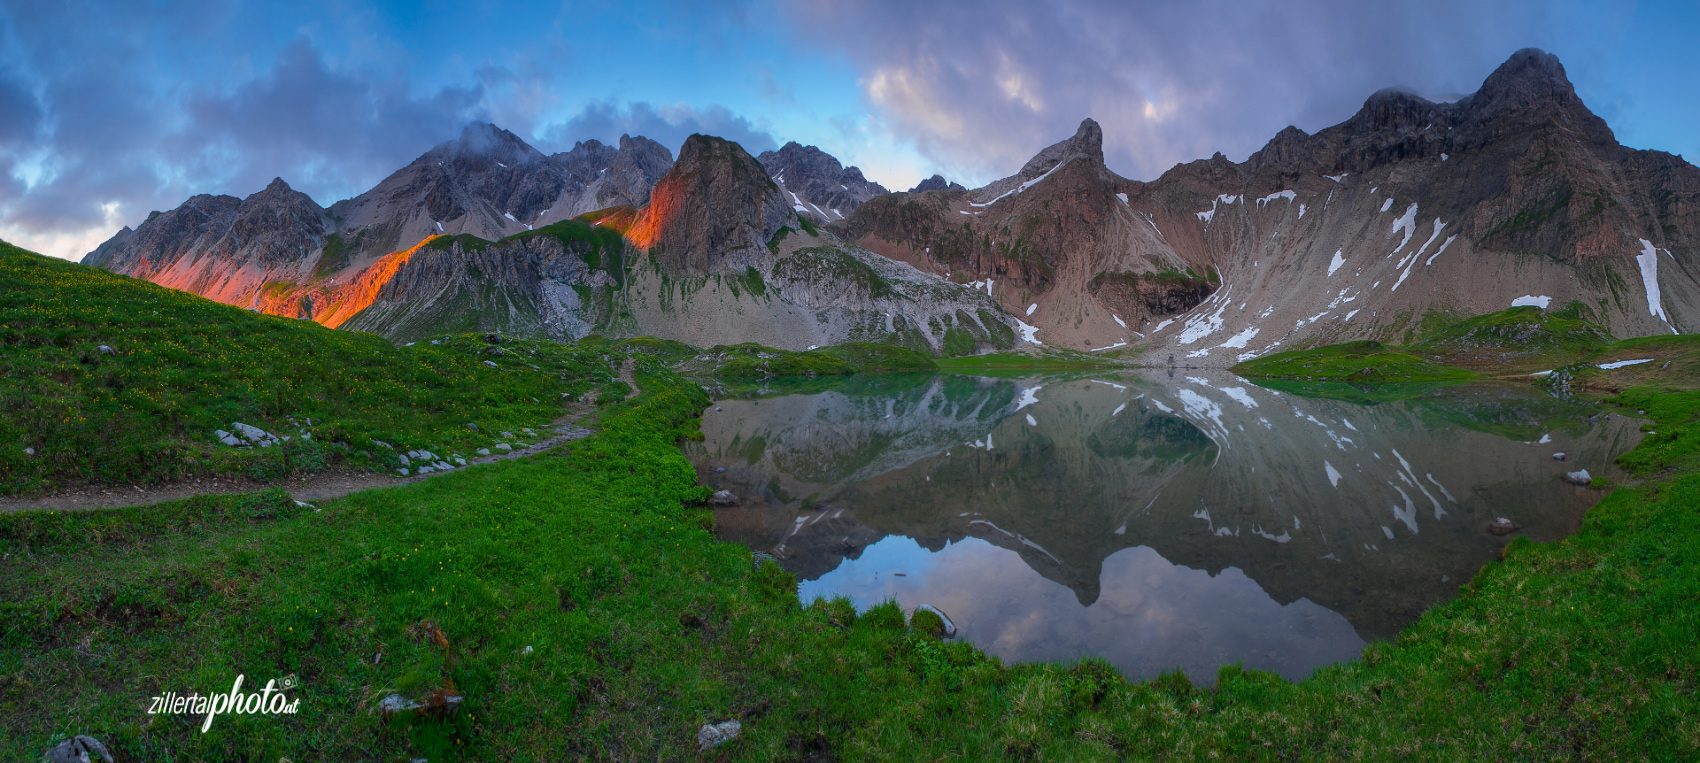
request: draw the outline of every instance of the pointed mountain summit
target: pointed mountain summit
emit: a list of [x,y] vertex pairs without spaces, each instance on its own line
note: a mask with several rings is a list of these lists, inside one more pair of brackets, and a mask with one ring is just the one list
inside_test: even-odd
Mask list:
[[948,181],[941,174],[935,174],[910,189],[907,193],[918,193],[928,191],[966,191],[966,188],[957,183]]
[[1039,340],[1094,351],[1147,343],[1189,364],[1223,365],[1299,344],[1372,338],[1406,342],[1425,315],[1441,321],[1502,310],[1518,301],[1559,306],[1576,304],[1621,337],[1700,329],[1700,263],[1689,264],[1700,244],[1700,208],[1675,202],[1700,189],[1700,171],[1668,153],[1627,150],[1578,98],[1557,58],[1539,50],[1515,52],[1472,96],[1441,104],[1395,88],[1373,93],[1349,120],[1313,133],[1286,127],[1242,164],[1220,156],[1178,165],[1150,183],[1122,179],[1103,167],[1102,130],[1085,120],[1074,136],[1040,150],[1019,172],[954,200],[933,194],[895,194],[868,202],[844,225],[852,239],[875,251],[991,290],[1003,306],[1036,327]]
[[651,192],[650,204],[639,213],[628,234],[639,247],[651,249],[674,274],[702,275],[717,272],[740,272],[768,254],[766,244],[783,227],[795,223],[795,213],[761,164],[734,141],[694,133],[684,141],[677,161]]
[[882,186],[866,179],[857,167],[843,167],[837,159],[814,146],[803,146],[793,141],[776,151],[767,151],[757,157],[781,190],[796,212],[822,223],[829,223],[841,220],[870,198],[890,192]]

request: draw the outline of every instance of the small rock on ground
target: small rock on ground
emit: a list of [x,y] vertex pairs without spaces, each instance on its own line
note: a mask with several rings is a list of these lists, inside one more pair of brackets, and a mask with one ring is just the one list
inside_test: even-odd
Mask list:
[[1488,530],[1495,535],[1505,535],[1518,529],[1520,527],[1507,518],[1501,517],[1496,519],[1488,525]]
[[711,505],[720,506],[732,506],[738,504],[738,498],[734,494],[727,490],[722,489],[715,491],[708,501]]
[[697,739],[700,751],[707,751],[719,745],[737,738],[741,733],[741,723],[734,719],[715,724],[705,724],[698,730]]
[[[44,757],[48,763],[91,763],[94,758],[111,762],[116,760],[100,741],[85,735],[77,735],[60,743],[49,750]],[[91,760],[91,752],[94,756]]]
[[955,638],[957,631],[956,627],[949,617],[937,608],[927,604],[923,604],[916,608],[920,611],[928,611],[938,616],[943,624],[943,634],[945,638]]
[[1557,452],[1552,455],[1553,460],[1561,462],[1565,460],[1566,454],[1563,452]]
[[1574,484],[1585,486],[1590,484],[1592,479],[1587,470],[1583,469],[1578,471],[1572,472],[1566,474],[1566,479]]

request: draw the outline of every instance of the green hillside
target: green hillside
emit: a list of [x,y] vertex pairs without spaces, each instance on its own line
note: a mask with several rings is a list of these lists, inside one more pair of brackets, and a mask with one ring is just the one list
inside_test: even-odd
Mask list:
[[[494,346],[473,335],[400,349],[375,335],[326,329],[311,322],[258,314],[108,272],[37,255],[0,242],[0,491],[0,495],[33,495],[72,486],[148,484],[210,474],[241,474],[267,481],[335,466],[377,470],[400,466],[396,451],[372,444],[377,439],[400,450],[465,451],[496,443],[497,432],[542,427],[561,414],[567,398],[581,396],[612,379],[616,369],[601,352],[542,342],[506,342]],[[292,440],[274,448],[232,448],[217,441],[214,430],[230,430],[237,421]]]

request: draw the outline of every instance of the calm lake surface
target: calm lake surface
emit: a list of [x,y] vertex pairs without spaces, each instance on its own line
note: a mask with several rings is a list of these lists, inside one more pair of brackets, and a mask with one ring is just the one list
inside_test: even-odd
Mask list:
[[[1138,679],[1180,667],[1199,683],[1212,683],[1219,665],[1236,662],[1299,680],[1318,667],[1353,658],[1371,640],[1389,639],[1431,605],[1448,599],[1512,538],[1552,541],[1573,533],[1601,492],[1569,485],[1562,475],[1577,468],[1615,478],[1614,458],[1640,441],[1639,423],[1512,385],[1450,387],[1396,402],[1357,404],[1267,390],[1227,373],[1196,371],[1000,379],[955,375],[864,377],[794,391],[764,390],[718,402],[704,413],[704,441],[685,446],[705,484],[737,493],[741,505],[716,512],[719,535],[773,554],[801,580],[802,599],[846,595],[862,609],[893,598],[907,611],[928,603],[949,615],[962,637],[1007,661],[1064,660],[1098,654]],[[1487,524],[1503,515],[1522,528],[1509,536],[1494,536]]]

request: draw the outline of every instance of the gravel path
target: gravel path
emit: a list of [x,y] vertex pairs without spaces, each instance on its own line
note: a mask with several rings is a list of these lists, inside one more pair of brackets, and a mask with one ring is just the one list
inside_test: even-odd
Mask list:
[[[0,513],[41,510],[74,511],[147,505],[184,499],[198,495],[246,493],[277,487],[287,490],[296,501],[310,502],[327,500],[366,490],[412,484],[453,472],[439,472],[405,477],[352,470],[333,469],[305,477],[295,478],[279,483],[265,483],[228,475],[147,487],[94,486],[31,499],[0,498]],[[577,425],[595,412],[594,405],[580,404],[568,414],[551,422],[556,434],[512,451],[467,459],[468,466],[531,455],[589,436],[594,430]],[[638,390],[628,360],[620,369],[619,378]]]

